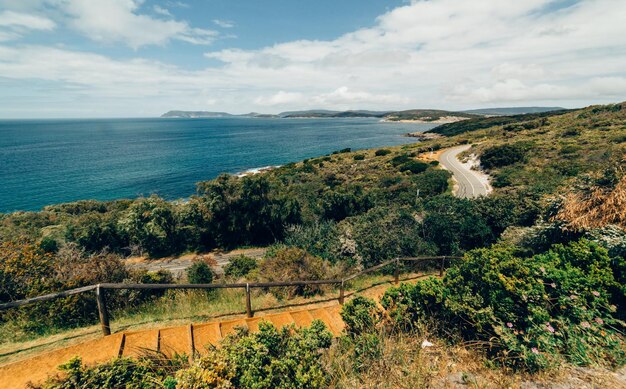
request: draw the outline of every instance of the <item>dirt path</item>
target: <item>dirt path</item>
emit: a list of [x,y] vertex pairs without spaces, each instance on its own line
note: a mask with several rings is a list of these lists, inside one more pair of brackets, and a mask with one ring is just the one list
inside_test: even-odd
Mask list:
[[245,255],[249,257],[260,259],[265,255],[266,248],[250,248],[246,249],[239,249],[228,252],[214,251],[209,253],[199,254],[192,253],[176,257],[170,257],[158,259],[151,259],[144,257],[134,257],[128,258],[125,262],[128,269],[138,269],[150,271],[167,270],[171,272],[177,278],[183,275],[184,271],[193,263],[194,258],[200,256],[204,256],[212,259],[216,261],[217,265],[213,270],[219,275],[223,274],[223,269],[229,262],[233,258],[240,255]]

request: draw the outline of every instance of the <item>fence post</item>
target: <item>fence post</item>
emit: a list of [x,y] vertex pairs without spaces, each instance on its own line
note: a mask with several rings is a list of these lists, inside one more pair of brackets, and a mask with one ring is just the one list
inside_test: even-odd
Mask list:
[[397,286],[399,283],[399,262],[400,264],[399,258],[396,258],[395,262],[394,275],[394,282]]
[[446,257],[444,256],[443,255],[440,269],[440,277],[443,277],[444,273],[445,261]]
[[111,334],[109,318],[108,311],[106,306],[105,293],[104,289],[101,288],[99,283],[96,288],[97,305],[99,313],[99,317],[101,324],[102,331],[104,336],[107,336]]
[[248,318],[252,318],[253,316],[251,305],[251,297],[249,283],[246,283],[246,310],[247,316]]
[[343,305],[344,303],[344,293],[345,291],[344,282],[342,279],[340,286],[339,298],[338,301],[340,305]]

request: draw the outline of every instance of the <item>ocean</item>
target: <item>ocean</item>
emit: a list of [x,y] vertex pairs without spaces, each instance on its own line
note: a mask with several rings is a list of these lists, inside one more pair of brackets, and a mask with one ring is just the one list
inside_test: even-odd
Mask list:
[[326,119],[215,118],[205,119],[173,119],[152,118],[144,119],[0,120],[0,212],[38,210],[47,205],[86,199],[108,200],[157,194],[167,199],[185,198],[195,193],[195,183],[215,178],[221,173],[236,173],[260,167],[280,165],[326,154],[344,148],[360,149],[412,143],[416,140],[402,135],[408,132],[425,131],[436,125],[408,123],[382,123],[375,119],[364,118]]

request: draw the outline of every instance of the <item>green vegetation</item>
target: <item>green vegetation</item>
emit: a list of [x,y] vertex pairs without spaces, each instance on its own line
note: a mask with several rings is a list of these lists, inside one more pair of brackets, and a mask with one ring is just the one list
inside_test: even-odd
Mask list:
[[210,267],[206,262],[202,261],[195,261],[186,271],[187,275],[187,279],[189,283],[194,284],[208,284],[212,283],[214,277],[213,272]]
[[[432,131],[447,137],[391,148],[353,152],[349,148],[248,177],[223,176],[198,184],[197,194],[184,202],[168,202],[156,197],[106,202],[85,201],[48,207],[41,211],[0,215],[0,303],[99,282],[175,282],[167,272],[143,273],[126,270],[122,258],[131,255],[158,257],[182,253],[256,245],[269,247],[262,261],[238,256],[223,270],[230,280],[278,281],[333,278],[401,256],[436,255],[464,255],[464,259],[453,264],[443,279],[433,278],[389,290],[382,301],[383,313],[374,302],[357,296],[342,308],[347,334],[331,346],[320,327],[299,331],[264,328],[260,334],[239,333],[222,347],[191,365],[168,362],[162,367],[148,364],[157,362],[118,360],[99,368],[86,368],[76,361],[66,367],[75,380],[108,380],[113,371],[132,386],[142,387],[141,374],[166,387],[198,387],[217,384],[260,387],[383,386],[385,379],[425,386],[430,380],[417,337],[427,335],[452,347],[460,342],[483,345],[487,365],[533,373],[564,364],[615,368],[626,364],[624,337],[626,286],[626,179],[624,174],[626,103],[577,110],[468,120],[439,127]],[[193,293],[119,292],[109,296],[114,322],[125,323],[198,317],[198,310],[209,312],[242,310],[243,291],[219,291],[208,298]],[[61,300],[0,312],[0,334],[38,334],[96,322],[94,298],[74,296]],[[480,199],[460,199],[449,195],[450,174],[426,158],[431,150],[471,143],[468,153],[477,155],[492,178],[494,193]],[[265,307],[289,299],[300,300],[325,293],[326,286],[258,290],[253,296],[255,306]],[[186,274],[190,282],[216,282],[210,263],[197,261]],[[394,376],[392,365],[407,373],[403,376]],[[511,386],[504,377],[501,386]]]
[[534,123],[529,126],[536,126],[536,123],[542,123],[547,118],[564,114],[568,110],[562,110],[558,111],[553,111],[538,113],[526,114],[507,116],[500,116],[484,118],[474,118],[459,122],[444,124],[428,132],[436,133],[447,136],[453,136],[465,133],[498,126],[506,126],[510,129],[517,128],[518,123]]
[[455,112],[440,110],[431,110],[417,109],[415,110],[408,110],[396,112],[392,112],[386,115],[385,116],[385,120],[393,121],[408,120],[418,120],[428,122],[434,122],[446,117],[456,117],[469,119],[478,117],[477,115],[463,112]]
[[623,263],[612,261],[606,250],[593,243],[583,240],[565,245],[555,245],[549,251],[527,258],[517,256],[511,247],[496,247],[471,251],[462,262],[449,270],[443,280],[433,278],[413,285],[406,284],[388,291],[382,301],[395,327],[407,329],[421,322],[428,322],[452,339],[456,336],[471,341],[488,342],[491,355],[503,364],[534,371],[557,365],[564,359],[577,365],[623,366],[626,362],[626,351],[622,335],[624,323],[617,319],[618,311],[616,303],[623,302],[623,285],[616,280],[624,272]]
[[242,254],[230,260],[230,262],[224,267],[224,272],[227,277],[231,277],[237,279],[247,276],[249,273],[258,268],[258,264],[256,259],[248,257]]
[[75,359],[62,366],[62,370],[68,373],[66,377],[49,380],[42,388],[46,389],[112,387],[152,388],[156,387],[177,388],[321,388],[326,386],[327,380],[320,358],[321,351],[330,347],[332,335],[321,321],[314,321],[309,328],[299,329],[285,327],[279,330],[267,322],[260,322],[258,334],[241,330],[225,339],[219,349],[210,348],[206,355],[189,364],[184,356],[169,360],[156,356],[137,359],[122,358],[94,367],[84,367],[79,359]]

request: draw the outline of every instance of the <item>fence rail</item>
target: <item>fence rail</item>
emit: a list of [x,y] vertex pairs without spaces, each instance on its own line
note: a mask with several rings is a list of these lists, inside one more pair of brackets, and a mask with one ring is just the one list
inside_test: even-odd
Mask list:
[[251,303],[251,288],[260,288],[334,284],[339,285],[339,295],[338,300],[340,304],[344,304],[345,283],[363,275],[383,268],[390,265],[394,265],[393,277],[396,284],[399,282],[400,262],[427,262],[435,260],[440,260],[439,275],[443,276],[445,269],[446,261],[462,259],[458,256],[424,256],[418,257],[394,258],[340,279],[314,280],[302,280],[278,282],[263,282],[216,284],[135,284],[113,283],[101,283],[25,299],[0,304],[0,310],[3,310],[74,295],[95,290],[97,304],[102,331],[105,336],[111,334],[109,316],[106,301],[106,290],[157,290],[180,289],[202,289],[206,290],[213,289],[245,289],[246,294],[245,299],[247,316],[252,318],[253,314]]

